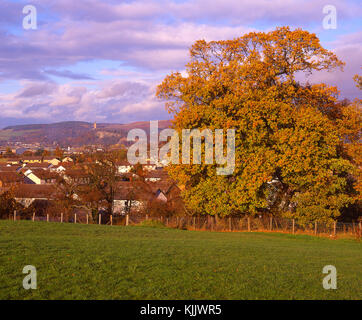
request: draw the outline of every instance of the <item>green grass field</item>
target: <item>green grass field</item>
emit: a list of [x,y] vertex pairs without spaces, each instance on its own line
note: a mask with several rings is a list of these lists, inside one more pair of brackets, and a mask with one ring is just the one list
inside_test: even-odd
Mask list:
[[[192,231],[136,226],[123,227],[115,226],[81,225],[24,221],[0,221],[0,299],[362,299],[362,244],[352,240],[332,240],[302,235],[293,235],[266,233],[225,233]],[[333,265],[337,268],[338,290],[325,290],[322,286],[323,275],[322,270],[325,265]],[[22,270],[25,265],[34,265],[37,269],[38,290],[25,290],[22,286],[23,277]]]

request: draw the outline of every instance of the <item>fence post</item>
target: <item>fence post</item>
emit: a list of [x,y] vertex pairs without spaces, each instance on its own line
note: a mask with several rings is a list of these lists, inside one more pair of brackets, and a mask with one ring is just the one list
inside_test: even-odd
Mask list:
[[33,221],[34,223],[35,219],[35,212],[33,212],[32,222]]
[[49,214],[46,215],[47,219],[47,222],[49,222]]
[[99,224],[101,224],[101,214],[99,214]]
[[90,223],[89,222],[89,214],[87,212],[86,219],[86,224]]
[[251,230],[250,225],[250,218],[249,216],[247,220],[248,224],[248,232],[252,231]]
[[110,215],[110,221],[112,227],[113,224],[113,215]]
[[336,236],[336,221],[334,221],[334,231],[333,232],[335,238]]
[[146,220],[148,220],[148,214],[146,214]]
[[292,231],[294,235],[295,233],[295,219],[293,219],[293,231]]
[[75,212],[74,217],[74,223],[76,223],[77,219],[77,214]]
[[18,211],[14,210],[14,221],[16,221],[16,218],[17,212]]
[[195,231],[196,229],[196,219],[194,215],[193,220],[193,227]]
[[126,226],[130,225],[129,224],[129,215],[126,215]]
[[231,217],[229,217],[229,231],[232,231],[232,224]]
[[166,219],[166,226],[168,226],[168,223],[169,219],[167,217]]
[[271,215],[270,220],[270,232],[272,229],[272,222],[273,218]]
[[314,233],[316,236],[317,232],[317,221],[315,221],[315,228]]
[[63,223],[63,213],[61,213],[61,223]]

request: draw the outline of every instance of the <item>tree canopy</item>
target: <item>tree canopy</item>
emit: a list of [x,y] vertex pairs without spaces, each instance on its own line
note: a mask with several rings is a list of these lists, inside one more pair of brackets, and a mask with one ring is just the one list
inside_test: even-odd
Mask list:
[[191,212],[221,216],[244,214],[252,215],[262,211],[296,217],[301,221],[329,221],[339,216],[340,210],[356,200],[356,169],[361,158],[360,139],[361,117],[360,106],[345,104],[338,101],[338,89],[323,83],[317,84],[300,83],[296,79],[297,74],[342,68],[344,63],[332,52],[322,47],[316,35],[300,29],[292,30],[286,26],[270,32],[253,32],[232,40],[206,42],[202,40],[196,42],[190,49],[190,60],[186,67],[186,75],[176,72],[167,76],[158,88],[157,94],[159,98],[166,100],[166,107],[174,116],[173,125],[176,130],[189,129],[236,129],[235,154],[236,166],[232,176],[218,176],[215,172],[215,165],[183,165],[169,165],[169,174],[185,187],[183,194],[186,205]]

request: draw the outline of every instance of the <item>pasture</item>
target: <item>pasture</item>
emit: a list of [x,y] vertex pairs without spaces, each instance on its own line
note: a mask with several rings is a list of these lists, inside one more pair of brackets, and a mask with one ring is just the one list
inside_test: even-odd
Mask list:
[[[362,244],[354,240],[341,239],[333,240],[305,235],[294,235],[271,233],[239,232],[213,232],[191,231],[149,226],[126,226],[86,225],[23,221],[0,221],[0,299],[362,299]],[[322,270],[325,265],[334,265],[337,269],[337,290],[325,290],[322,285],[323,274]],[[37,270],[37,290],[25,290],[21,284],[25,276],[22,272],[24,265],[34,265]]]

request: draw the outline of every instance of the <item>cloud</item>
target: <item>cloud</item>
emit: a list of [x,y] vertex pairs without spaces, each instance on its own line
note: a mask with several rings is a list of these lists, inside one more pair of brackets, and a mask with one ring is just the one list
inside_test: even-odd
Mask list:
[[97,98],[101,99],[108,98],[120,97],[120,96],[124,97],[128,96],[130,97],[139,96],[147,92],[148,87],[146,85],[139,83],[135,82],[131,82],[115,81],[116,82],[111,82],[106,84],[102,89],[102,90],[97,93]]
[[346,63],[343,71],[338,69],[331,72],[322,71],[313,73],[305,79],[312,83],[325,83],[333,86],[337,86],[341,93],[341,98],[347,98],[351,100],[358,97],[361,98],[361,92],[355,85],[352,77],[356,74],[361,74],[362,39],[362,32],[357,32],[347,36],[345,35],[330,43],[333,48],[334,53],[338,56],[338,58]]
[[[0,94],[0,110],[3,118],[36,121],[53,121],[69,119],[75,120],[125,122],[129,120],[164,119],[168,117],[161,102],[154,97],[155,85],[161,81],[164,75],[172,71],[183,71],[188,58],[188,51],[193,42],[199,39],[212,40],[229,39],[241,36],[247,32],[272,29],[277,25],[288,25],[302,27],[311,31],[320,30],[324,16],[322,10],[326,0],[246,0],[242,1],[228,0],[188,0],[184,1],[158,0],[119,1],[115,0],[33,0],[32,4],[38,8],[38,30],[27,31],[21,30],[22,8],[28,2],[3,0],[0,4],[0,81],[12,79],[21,82],[22,88],[11,94]],[[352,98],[359,95],[351,77],[360,71],[361,33],[346,34],[344,30],[344,35],[327,44],[347,63],[344,73],[317,73],[311,76],[310,81],[334,84],[342,89],[342,95]],[[347,28],[349,23],[361,17],[362,12],[358,1],[331,0],[327,3],[337,6],[338,25]],[[99,60],[98,70],[79,68],[79,62],[95,63]],[[102,61],[115,61],[121,67],[117,68],[102,65]]]
[[52,83],[27,83],[21,91],[16,97],[19,98],[29,98],[41,95],[46,95],[52,93],[55,89],[55,85]]
[[166,114],[163,103],[159,101],[155,98],[155,88],[156,84],[151,82],[145,83],[117,80],[97,82],[97,89],[91,89],[73,84],[65,84],[61,85],[27,81],[22,89],[11,94],[3,95],[0,94],[0,109],[4,118],[17,118],[21,119],[28,118],[30,122],[33,120],[47,122],[53,122],[68,119],[90,121],[126,122],[126,118],[131,121],[152,119],[164,119],[169,118]]
[[76,73],[73,72],[68,70],[63,70],[59,71],[55,70],[45,70],[45,73],[55,76],[60,77],[76,80],[82,80],[80,79],[89,80],[94,80],[94,78],[89,75]]

